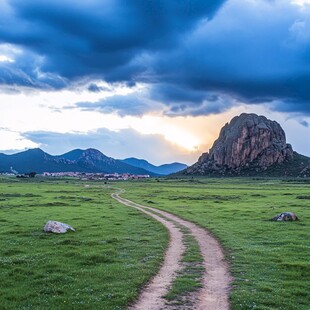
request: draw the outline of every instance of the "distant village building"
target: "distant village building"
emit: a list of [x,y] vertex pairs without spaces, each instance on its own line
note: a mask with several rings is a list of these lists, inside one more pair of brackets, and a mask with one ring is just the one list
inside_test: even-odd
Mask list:
[[111,181],[124,180],[137,179],[141,179],[150,178],[150,175],[137,175],[126,173],[121,174],[117,173],[108,174],[98,173],[92,173],[70,172],[44,172],[42,175],[46,177],[74,177],[79,178],[84,181],[89,180],[107,180]]

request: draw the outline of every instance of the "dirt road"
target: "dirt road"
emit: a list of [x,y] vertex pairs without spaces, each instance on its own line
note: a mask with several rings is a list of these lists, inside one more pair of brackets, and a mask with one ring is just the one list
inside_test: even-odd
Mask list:
[[165,255],[164,262],[157,275],[145,286],[136,302],[130,308],[130,310],[157,310],[172,309],[163,297],[170,289],[173,281],[182,267],[181,260],[186,247],[183,241],[183,234],[179,227],[185,227],[198,242],[203,260],[204,273],[203,274],[202,288],[192,297],[193,303],[189,306],[179,306],[172,308],[174,309],[211,310],[226,310],[230,309],[229,301],[230,283],[232,279],[229,270],[228,265],[225,260],[223,251],[218,241],[206,230],[191,222],[187,221],[167,212],[151,207],[141,205],[119,196],[125,191],[121,190],[111,195],[117,201],[127,206],[137,209],[142,212],[147,214],[163,224],[168,229],[170,237],[169,245]]

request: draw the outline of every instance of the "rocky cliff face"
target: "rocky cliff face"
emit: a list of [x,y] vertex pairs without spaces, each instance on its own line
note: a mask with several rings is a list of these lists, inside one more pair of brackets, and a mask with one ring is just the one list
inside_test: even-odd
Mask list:
[[229,174],[239,173],[247,169],[251,169],[257,171],[263,171],[272,166],[283,163],[292,159],[294,155],[291,145],[286,143],[286,139],[284,131],[278,123],[270,120],[263,116],[259,116],[255,114],[245,114],[235,117],[221,129],[219,137],[214,143],[208,153],[202,154],[197,163],[185,170],[187,174],[206,174],[210,173]]

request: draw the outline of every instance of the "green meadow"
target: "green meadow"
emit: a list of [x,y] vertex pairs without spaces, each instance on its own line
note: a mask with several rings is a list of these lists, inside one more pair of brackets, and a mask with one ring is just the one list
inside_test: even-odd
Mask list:
[[[225,250],[227,259],[230,263],[233,278],[231,300],[232,309],[283,309],[310,310],[310,287],[310,182],[295,180],[252,179],[211,179],[203,178],[177,180],[169,179],[160,179],[156,181],[122,184],[126,191],[123,196],[143,204],[168,211],[208,229],[219,239]],[[292,222],[273,222],[268,220],[275,215],[288,210],[299,215],[300,221]]]
[[[139,181],[117,182],[106,185],[100,182],[83,182],[72,179],[47,179],[19,180],[12,178],[1,178],[0,183],[0,301],[0,309],[126,309],[127,305],[136,298],[142,285],[159,270],[168,241],[167,231],[159,223],[134,209],[122,205],[111,199],[110,195],[116,187],[125,189],[123,196],[136,202],[168,211],[208,229],[221,241],[234,278],[231,296],[232,309],[310,309],[309,296],[310,182],[296,180],[246,179],[172,179],[164,178]],[[199,287],[199,268],[183,274],[176,280],[172,290],[166,297],[170,300],[184,291]],[[77,230],[63,235],[47,234],[42,231],[47,220],[57,220],[71,225]],[[293,211],[301,218],[296,222],[270,222],[270,218],[283,211]],[[196,244],[189,235],[186,240],[188,248],[183,261],[188,262],[200,259]]]
[[[125,207],[110,198],[110,191],[103,189],[103,185],[97,184],[91,186],[72,180],[50,180],[42,179],[40,181],[0,179],[0,188],[0,309],[124,309],[137,296],[139,289],[158,269],[162,261],[162,255],[167,244],[168,236],[164,228],[152,219],[133,209]],[[47,220],[57,220],[71,225],[77,230],[63,235],[44,233],[43,228]]]

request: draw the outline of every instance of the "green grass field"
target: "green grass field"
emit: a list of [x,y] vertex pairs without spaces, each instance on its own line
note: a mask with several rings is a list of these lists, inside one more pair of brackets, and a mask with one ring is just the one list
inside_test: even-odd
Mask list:
[[[125,207],[110,198],[110,191],[102,188],[100,184],[92,184],[88,187],[81,183],[73,181],[53,181],[35,182],[0,179],[0,190],[0,309],[126,309],[127,304],[137,296],[139,288],[158,270],[168,238],[166,230],[155,221],[133,209]],[[49,234],[43,233],[43,226],[49,219],[66,222],[76,228],[76,232],[71,232],[64,235]]]
[[[54,180],[46,179],[22,180],[2,178],[0,182],[0,275],[0,309],[124,309],[137,296],[139,289],[159,268],[168,240],[167,232],[160,224],[135,210],[124,206],[111,199],[110,195],[114,186],[126,189],[125,197],[134,201],[171,212],[211,230],[224,246],[234,279],[231,297],[232,309],[310,309],[309,293],[310,183],[262,179],[187,179],[181,180],[165,179],[109,183],[111,189],[98,182],[83,182],[76,180]],[[49,219],[66,222],[76,228],[76,232],[63,235],[45,234],[42,227]],[[283,211],[293,211],[302,219],[297,222],[270,222],[270,218]],[[193,282],[199,276],[199,272],[192,278],[188,272],[181,275],[168,297],[185,290],[184,283]],[[195,243],[186,252],[185,262],[198,255]]]
[[[122,184],[127,191],[123,196],[146,205],[166,210],[198,224],[203,227],[210,229],[221,242],[226,252],[227,259],[230,263],[234,279],[231,297],[232,309],[283,309],[310,310],[310,304],[309,294],[310,288],[310,228],[310,183],[292,181],[264,179],[249,179],[190,179],[178,180],[160,179],[156,181]],[[285,211],[293,211],[301,218],[299,222],[272,222],[268,220],[275,215]]]

